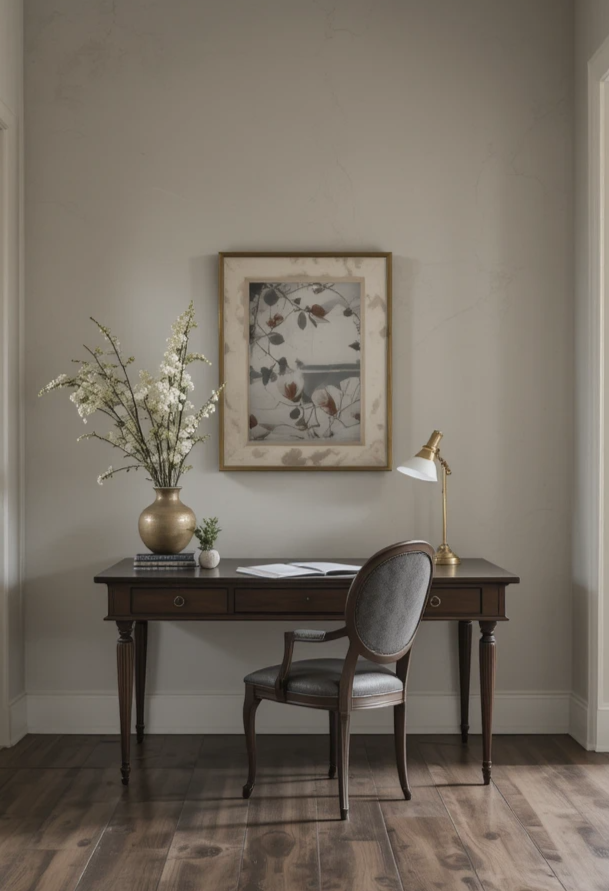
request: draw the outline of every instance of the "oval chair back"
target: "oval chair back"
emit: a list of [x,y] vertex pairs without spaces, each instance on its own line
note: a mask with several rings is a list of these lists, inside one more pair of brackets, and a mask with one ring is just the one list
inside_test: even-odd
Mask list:
[[433,577],[433,548],[427,542],[411,541],[393,545],[380,550],[365,563],[353,582],[348,595],[345,613],[347,631],[352,646],[365,658],[378,663],[397,662],[409,652],[427,603]]

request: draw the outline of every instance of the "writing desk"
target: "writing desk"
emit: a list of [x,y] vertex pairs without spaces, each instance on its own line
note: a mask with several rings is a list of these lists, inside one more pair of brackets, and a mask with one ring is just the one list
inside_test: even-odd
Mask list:
[[[129,782],[133,687],[135,683],[137,741],[142,743],[144,736],[144,699],[146,679],[148,621],[281,621],[342,620],[351,579],[332,577],[314,578],[268,579],[237,573],[237,567],[254,563],[291,562],[284,558],[264,559],[224,559],[214,570],[134,570],[132,559],[125,559],[96,576],[94,582],[107,585],[108,603],[107,621],[115,621],[118,628],[117,661],[123,785]],[[468,740],[472,623],[478,620],[481,633],[479,652],[483,746],[482,772],[485,785],[491,780],[492,717],[495,680],[496,649],[495,634],[496,623],[507,620],[505,598],[506,586],[520,582],[519,578],[483,559],[468,558],[458,566],[437,566],[423,621],[453,621],[458,623],[459,661],[462,740]],[[347,559],[331,561],[363,565],[365,560]]]

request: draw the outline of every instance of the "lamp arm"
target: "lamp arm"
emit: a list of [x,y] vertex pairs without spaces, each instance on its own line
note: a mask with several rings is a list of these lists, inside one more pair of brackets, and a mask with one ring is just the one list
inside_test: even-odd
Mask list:
[[445,459],[441,456],[439,448],[436,455],[438,461],[445,471],[447,475],[451,475],[452,472],[448,464]]

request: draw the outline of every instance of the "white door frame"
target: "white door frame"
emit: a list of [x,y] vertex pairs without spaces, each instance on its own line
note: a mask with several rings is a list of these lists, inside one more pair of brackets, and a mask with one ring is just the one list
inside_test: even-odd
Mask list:
[[0,232],[0,746],[13,745],[25,732],[25,698],[22,690],[15,691],[10,672],[17,666],[22,671],[23,649],[22,594],[23,488],[22,470],[23,416],[22,334],[23,330],[22,269],[22,173],[20,159],[21,138],[18,119],[4,104],[0,102]]
[[606,450],[609,437],[605,437],[605,423],[609,416],[609,387],[604,386],[609,370],[605,345],[608,341],[607,280],[606,259],[609,255],[609,230],[607,216],[609,191],[609,37],[588,63],[588,333],[587,339],[589,376],[587,392],[579,397],[589,399],[590,437],[582,454],[589,462],[586,499],[591,514],[589,527],[591,540],[587,542],[588,554],[588,571],[590,596],[588,606],[588,700],[587,747],[596,750],[609,750],[609,692],[604,681],[609,667],[609,643],[605,647],[605,640],[609,635],[605,626],[609,620],[609,605],[605,588],[605,553],[609,553],[609,543],[605,521],[606,507],[609,497],[605,468],[607,461]]

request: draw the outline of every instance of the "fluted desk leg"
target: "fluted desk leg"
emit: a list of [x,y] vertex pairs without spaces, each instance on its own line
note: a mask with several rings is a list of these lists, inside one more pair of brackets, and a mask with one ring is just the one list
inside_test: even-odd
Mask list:
[[132,633],[133,621],[118,621],[119,638],[117,644],[117,662],[121,747],[121,772],[123,785],[128,785],[130,772],[130,743],[134,673],[134,645]]
[[483,761],[482,768],[484,784],[490,785],[492,764],[492,725],[496,662],[496,646],[494,632],[497,623],[480,621],[481,632],[480,647],[480,677],[483,747]]
[[144,721],[144,711],[146,676],[148,621],[137,621],[135,624],[135,688],[136,710],[136,726],[137,742],[142,744],[144,737],[145,724]]
[[459,659],[460,696],[461,718],[461,735],[463,743],[467,743],[469,734],[469,708],[471,661],[472,625],[471,619],[466,621],[459,621],[458,626]]

